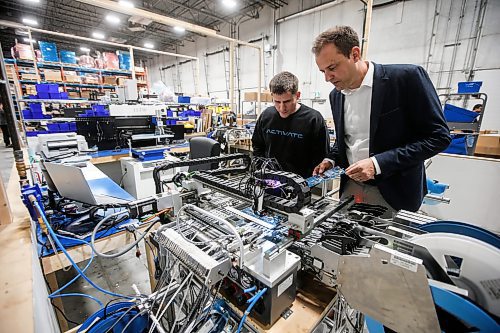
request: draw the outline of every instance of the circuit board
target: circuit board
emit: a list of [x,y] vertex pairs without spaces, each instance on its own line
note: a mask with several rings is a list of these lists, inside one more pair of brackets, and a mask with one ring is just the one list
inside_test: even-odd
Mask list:
[[345,170],[339,167],[335,167],[326,171],[321,175],[312,176],[306,179],[307,185],[311,188],[320,184],[327,180],[332,179],[338,178],[343,174],[345,173]]

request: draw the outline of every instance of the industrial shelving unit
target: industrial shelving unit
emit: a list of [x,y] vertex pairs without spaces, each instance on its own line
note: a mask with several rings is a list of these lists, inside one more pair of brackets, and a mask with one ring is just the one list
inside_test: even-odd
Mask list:
[[[133,78],[132,71],[115,69],[100,69],[77,66],[73,64],[37,61],[35,68],[33,60],[11,59],[5,59],[5,64],[14,72],[14,77],[10,79],[13,83],[17,85],[19,94],[23,98],[27,97],[32,92],[34,92],[34,85],[38,83],[56,83],[62,86],[65,92],[74,92],[78,93],[77,98],[86,97],[83,92],[89,90],[94,90],[101,93],[107,90],[113,91],[120,85],[116,84],[104,84],[104,77],[114,75],[118,77],[129,78]],[[92,83],[72,82],[66,80],[66,71],[73,71],[77,73],[80,80],[91,78],[85,74],[96,74],[98,79],[98,83]],[[147,78],[147,68],[141,67],[136,67],[135,75],[138,81],[138,87],[149,89]],[[60,71],[61,75],[61,81],[58,81],[41,79],[44,74],[44,69],[55,69]]]

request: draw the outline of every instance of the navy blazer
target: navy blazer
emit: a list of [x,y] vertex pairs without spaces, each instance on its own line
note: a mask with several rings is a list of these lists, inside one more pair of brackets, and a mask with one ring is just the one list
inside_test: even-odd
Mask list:
[[[404,209],[412,211],[418,210],[427,191],[424,161],[447,148],[451,140],[449,129],[444,118],[440,102],[433,85],[423,67],[412,65],[386,65],[374,64],[374,74],[371,105],[369,155],[376,158],[382,173],[366,183],[377,186],[385,200],[396,210]],[[330,101],[335,127],[337,140],[329,156],[339,166],[346,169],[349,165],[346,154],[346,147],[344,137],[344,106],[345,96],[339,91],[335,89],[330,93]],[[341,180],[341,194],[348,176],[343,176]]]

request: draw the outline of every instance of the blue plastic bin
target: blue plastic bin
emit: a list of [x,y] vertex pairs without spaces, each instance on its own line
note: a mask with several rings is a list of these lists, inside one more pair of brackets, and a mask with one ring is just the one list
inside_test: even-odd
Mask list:
[[30,110],[32,113],[39,112],[41,113],[42,111],[42,105],[39,103],[30,103],[29,106]]
[[70,131],[70,124],[68,123],[61,123],[57,124],[59,125],[59,130],[62,132],[66,132]]
[[49,86],[51,85],[47,84],[36,84],[35,86],[37,93],[48,93],[49,91]]
[[76,53],[72,51],[62,50],[60,51],[61,61],[61,62],[71,64],[75,64],[77,63],[76,58]]
[[61,92],[60,95],[60,99],[68,99],[68,93],[66,92]]
[[190,96],[178,96],[178,103],[190,103]]
[[25,109],[26,110],[22,110],[23,118],[24,119],[34,119],[32,118],[32,114],[31,110]]
[[444,109],[444,115],[447,122],[451,122],[472,123],[479,115],[479,114],[475,112],[462,108],[449,104],[445,104]]
[[38,112],[32,112],[32,119],[44,119],[44,114],[40,111],[36,111]]
[[458,93],[477,93],[479,92],[482,85],[482,81],[472,81],[468,82],[459,82],[458,85]]
[[60,93],[49,93],[50,97],[50,99],[61,99],[61,97]]
[[119,51],[118,50],[119,67],[120,69],[125,70],[130,70],[131,68],[131,60],[129,52]]
[[168,118],[169,117],[173,117],[173,111],[171,110],[167,110],[166,114]]
[[59,132],[60,130],[59,124],[57,123],[48,123],[47,126],[48,131],[51,132]]
[[101,112],[105,111],[105,105],[94,104],[93,106],[92,104],[92,110],[95,112],[99,111]]
[[48,84],[48,92],[51,93],[59,93],[59,88],[58,84]]
[[40,92],[37,94],[38,98],[39,99],[50,99],[50,94],[47,92]]
[[50,62],[59,62],[59,59],[56,44],[51,42],[49,42],[39,41],[39,47],[42,55],[42,59],[45,61]]
[[69,122],[68,125],[69,123],[69,127],[70,131],[77,131],[77,127],[76,122]]
[[445,149],[444,153],[452,154],[467,155],[466,138],[463,134],[458,136],[452,136],[452,140],[450,144],[446,150]]

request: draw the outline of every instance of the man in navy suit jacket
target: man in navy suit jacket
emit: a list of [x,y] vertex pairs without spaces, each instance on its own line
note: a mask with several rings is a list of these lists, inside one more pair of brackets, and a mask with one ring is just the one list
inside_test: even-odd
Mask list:
[[358,36],[352,28],[345,26],[339,26],[321,33],[315,40],[313,49],[318,67],[325,76],[325,80],[330,82],[336,87],[330,94],[330,100],[337,138],[335,145],[328,158],[317,166],[314,173],[322,173],[335,165],[346,169],[346,173],[341,180],[341,194],[355,194],[368,203],[385,204],[394,210],[406,209],[412,211],[418,210],[427,191],[424,161],[447,148],[451,140],[450,134],[442,112],[440,102],[432,83],[424,69],[413,65],[382,65],[362,60]]

